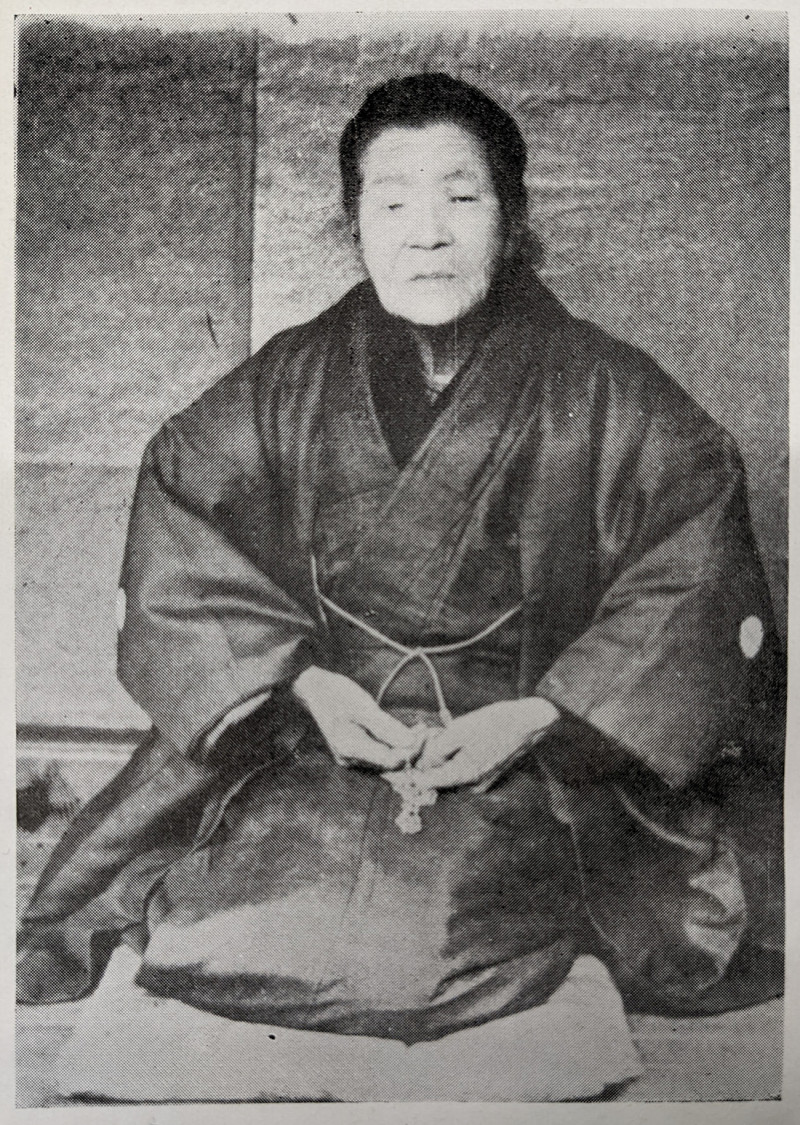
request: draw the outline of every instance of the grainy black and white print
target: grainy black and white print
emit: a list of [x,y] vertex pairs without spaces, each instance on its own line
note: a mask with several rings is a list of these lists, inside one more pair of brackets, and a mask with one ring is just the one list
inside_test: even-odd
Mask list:
[[783,1003],[782,803],[787,605],[788,41],[785,15],[760,11],[548,11],[477,13],[51,18],[17,20],[18,178],[17,478],[18,878],[17,1106],[26,1108],[106,1103],[755,1102],[781,1098]]

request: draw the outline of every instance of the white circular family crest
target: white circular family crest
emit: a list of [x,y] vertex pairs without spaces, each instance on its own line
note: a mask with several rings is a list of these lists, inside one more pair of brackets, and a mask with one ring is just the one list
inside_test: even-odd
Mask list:
[[126,594],[124,589],[120,588],[117,593],[116,602],[116,622],[118,630],[122,630],[125,622],[126,612]]
[[743,654],[749,659],[754,659],[762,647],[764,636],[764,629],[762,621],[758,616],[751,615],[742,621],[739,632],[739,641]]

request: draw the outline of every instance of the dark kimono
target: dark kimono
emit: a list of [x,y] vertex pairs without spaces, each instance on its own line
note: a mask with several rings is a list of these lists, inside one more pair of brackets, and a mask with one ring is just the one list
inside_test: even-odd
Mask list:
[[[92,990],[121,935],[145,950],[139,982],[152,991],[236,1018],[293,1027],[421,1041],[542,1003],[564,979],[579,952],[605,959],[630,1007],[682,1014],[719,1011],[779,994],[781,986],[780,788],[782,771],[783,666],[762,568],[750,532],[744,473],[733,440],[646,356],[569,315],[533,277],[504,298],[421,443],[400,457],[387,440],[375,371],[390,378],[398,360],[397,331],[366,282],[309,324],[285,331],[161,430],[146,451],[135,498],[122,581],[128,608],[118,650],[121,681],[152,718],[155,730],[118,777],[83,810],[57,848],[22,924],[19,992],[28,1003],[73,999]],[[338,766],[287,686],[312,662],[342,672],[375,694],[399,662],[384,636],[410,649],[452,646],[480,634],[505,614],[506,623],[479,642],[432,657],[448,706],[457,715],[499,700],[538,695],[553,701],[563,717],[492,783],[442,792],[415,836],[397,829],[398,795],[382,775]],[[383,706],[408,722],[431,717],[438,702],[424,661],[410,659],[388,687]],[[325,613],[320,591],[351,618]]]

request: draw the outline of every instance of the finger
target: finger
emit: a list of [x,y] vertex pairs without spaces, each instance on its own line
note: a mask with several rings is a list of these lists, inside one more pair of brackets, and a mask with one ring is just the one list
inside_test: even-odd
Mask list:
[[443,728],[438,728],[431,732],[424,746],[421,767],[431,768],[438,767],[465,749],[465,737],[468,732],[464,729],[464,725],[458,720]]
[[442,765],[425,771],[425,783],[433,788],[439,789],[454,788],[475,781],[480,775],[480,769],[465,755],[456,754]]
[[371,706],[365,707],[363,714],[359,715],[358,720],[375,739],[392,748],[413,750],[419,741],[418,733],[390,715],[371,700]]
[[428,770],[435,769],[445,764],[454,754],[448,753],[443,753],[435,741],[429,741],[424,748],[416,763],[417,767],[422,770]]
[[425,723],[420,721],[410,728],[413,739],[410,748],[403,748],[407,755],[406,762],[411,765],[417,764],[424,755],[424,752],[431,733],[431,728]]
[[426,763],[437,766],[447,761],[463,749],[464,738],[455,723],[450,726],[437,731],[430,736],[425,747],[423,759]]
[[369,765],[382,770],[391,770],[398,767],[397,751],[374,739],[364,728],[353,726],[348,728],[346,737],[340,738],[334,754],[337,759],[350,764],[359,763]]

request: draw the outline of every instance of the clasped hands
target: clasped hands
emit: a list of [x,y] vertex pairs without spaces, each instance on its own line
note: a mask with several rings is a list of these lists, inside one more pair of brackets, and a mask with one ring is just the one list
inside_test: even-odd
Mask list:
[[384,771],[398,770],[410,763],[425,772],[426,784],[432,788],[443,789],[476,783],[492,775],[524,749],[559,716],[555,705],[540,697],[497,702],[455,718],[446,728],[426,730],[410,728],[383,710],[369,693],[349,677],[311,666],[294,681],[293,692],[315,720],[335,760],[342,765],[365,765]]

